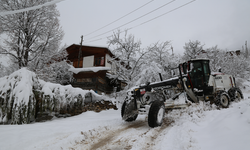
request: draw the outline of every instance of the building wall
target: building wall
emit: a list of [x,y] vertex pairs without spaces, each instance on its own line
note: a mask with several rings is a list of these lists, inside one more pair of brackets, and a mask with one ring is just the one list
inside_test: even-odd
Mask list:
[[104,56],[106,57],[105,62],[105,67],[112,67],[111,62],[110,63],[111,57],[107,54]]
[[[73,44],[69,48],[68,46],[67,51],[69,55],[67,56],[69,61],[71,61],[74,67],[77,68],[99,67],[109,67],[112,69],[107,73],[112,73],[113,75],[116,71],[116,69],[115,64],[111,62],[113,54],[106,48],[97,47],[83,46]],[[107,94],[111,93],[116,85],[110,84],[110,79],[106,77],[106,75],[107,71],[103,71],[93,72],[89,71],[91,72],[80,72],[77,74],[73,75],[75,79],[72,83],[72,86],[77,87],[84,89],[90,90],[91,89],[99,93],[103,92]],[[82,52],[81,57],[79,63],[79,67],[78,64],[78,59],[80,47]]]
[[113,74],[116,74],[116,65],[110,61],[113,59],[109,56],[111,55],[106,54],[106,58],[105,67],[110,67],[111,69],[111,71],[109,71]]
[[83,68],[92,67],[94,66],[94,55],[90,56],[83,57]]

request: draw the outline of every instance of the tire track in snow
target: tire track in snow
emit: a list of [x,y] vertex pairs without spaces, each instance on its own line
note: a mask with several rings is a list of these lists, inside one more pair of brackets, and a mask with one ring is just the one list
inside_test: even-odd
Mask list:
[[143,146],[141,147],[140,148],[140,149],[147,150],[156,150],[157,148],[156,149],[157,144],[160,144],[162,140],[164,137],[164,136],[169,129],[168,129],[170,125],[173,122],[171,121],[166,118],[164,118],[162,126],[155,128],[151,129],[147,134],[146,136],[145,134],[145,137],[142,142],[144,142]]
[[[110,143],[118,137],[116,136],[119,136],[123,132],[129,129],[136,129],[141,127],[145,125],[145,122],[141,121],[137,122],[132,122],[132,124],[124,128],[118,129],[115,130],[110,133],[109,133],[103,138],[98,141],[99,142],[95,144],[89,149],[94,150],[95,150],[104,146],[105,146]],[[131,145],[128,145],[124,148],[126,149],[130,149]],[[120,140],[119,142],[115,141],[116,142],[112,142],[118,144],[122,142]],[[111,145],[113,145],[112,143]]]
[[97,129],[90,130],[87,132],[81,133],[84,137],[83,139],[78,142],[75,142],[75,145],[70,149],[99,150],[113,150],[122,149],[126,150],[135,149],[145,149],[150,150],[155,148],[162,140],[164,136],[162,135],[165,135],[170,123],[169,124],[166,118],[165,118],[163,123],[161,127],[153,128],[148,127],[147,121],[145,120],[138,120],[133,122],[125,123],[124,125],[118,126],[118,128],[111,126],[106,126],[100,127]]

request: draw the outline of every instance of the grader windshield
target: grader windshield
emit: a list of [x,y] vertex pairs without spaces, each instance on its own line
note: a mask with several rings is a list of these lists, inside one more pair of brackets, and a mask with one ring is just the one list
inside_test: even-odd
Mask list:
[[203,59],[198,59],[196,60],[192,60],[188,62],[189,67],[188,70],[188,74],[191,85],[192,88],[203,89],[203,88],[208,86],[209,77],[210,75],[209,60]]

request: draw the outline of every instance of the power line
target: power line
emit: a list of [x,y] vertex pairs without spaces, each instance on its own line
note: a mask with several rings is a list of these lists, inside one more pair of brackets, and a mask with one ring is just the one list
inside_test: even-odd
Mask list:
[[154,1],[155,0],[152,0],[150,1],[136,9],[123,16],[108,24],[94,31],[89,33],[86,35],[85,36],[85,37],[92,34],[93,33],[94,33],[112,24],[116,22],[129,15],[142,8],[150,3]]
[[[197,0],[191,0],[193,1],[189,1],[189,2],[184,4],[169,11],[153,18],[146,21],[138,25],[132,27],[121,32],[121,33],[132,29],[147,23],[163,16],[168,14],[181,8],[187,5],[188,5],[193,2]],[[88,42],[93,42],[104,39],[105,38],[111,37],[112,35],[105,37],[90,41]]]
[[153,12],[165,6],[170,4],[175,1],[177,0],[173,0],[169,2],[151,11],[135,19],[133,19],[133,20],[126,23],[114,29],[108,31],[104,33],[98,35],[90,38],[86,40],[89,40],[100,36],[110,32],[124,26],[137,20],[141,18],[146,16],[147,15],[148,15]]
[[142,23],[134,27],[131,28],[134,28],[141,25],[145,24],[151,21],[163,16],[174,11],[183,7],[195,1],[196,0],[193,0],[189,2],[182,5],[178,7],[176,7],[176,8],[171,10],[156,17]]

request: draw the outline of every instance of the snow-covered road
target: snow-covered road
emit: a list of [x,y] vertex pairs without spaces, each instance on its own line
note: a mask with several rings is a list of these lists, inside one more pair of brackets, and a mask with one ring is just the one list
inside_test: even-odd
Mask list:
[[67,118],[55,119],[41,123],[36,123],[25,125],[0,125],[0,150],[56,150],[63,149],[92,150],[99,149],[104,150],[108,149],[113,150],[123,149],[140,150],[211,150],[236,150],[234,149],[246,150],[250,150],[250,99],[248,99],[250,94],[244,93],[245,99],[239,102],[233,102],[228,109],[219,110],[205,105],[205,104],[194,105],[186,109],[173,111],[167,114],[164,123],[161,127],[153,128],[148,127],[146,116],[139,116],[137,120],[133,122],[125,122],[121,120],[120,114],[120,110],[109,110],[98,113],[92,112],[86,112],[79,115]]
[[24,149],[42,149],[40,150],[49,149],[112,149],[154,149],[158,146],[169,129],[169,124],[165,118],[164,126],[153,129],[149,127],[145,116],[139,116],[135,122],[128,123],[121,120],[120,111],[110,110],[99,113],[91,112],[87,112],[77,116],[61,119],[56,119],[48,122],[25,125],[10,125],[0,126],[0,131],[1,135],[0,139],[1,143],[1,149],[7,150]]

